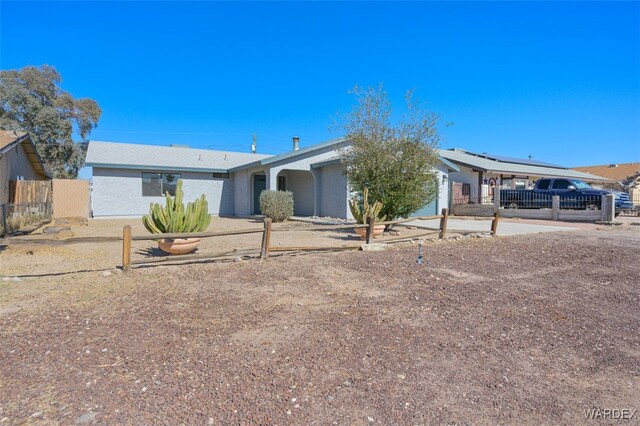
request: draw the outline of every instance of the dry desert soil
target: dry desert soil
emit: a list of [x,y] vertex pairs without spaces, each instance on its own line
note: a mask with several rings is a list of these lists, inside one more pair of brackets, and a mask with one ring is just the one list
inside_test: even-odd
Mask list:
[[[417,245],[399,246],[385,252],[346,252],[273,257],[269,259],[145,268],[103,276],[96,271],[0,281],[0,424],[443,424],[586,424],[585,409],[640,409],[640,227],[631,223],[624,226],[522,236],[435,242],[425,244],[425,264],[416,264]],[[628,424],[638,424],[638,412]]]

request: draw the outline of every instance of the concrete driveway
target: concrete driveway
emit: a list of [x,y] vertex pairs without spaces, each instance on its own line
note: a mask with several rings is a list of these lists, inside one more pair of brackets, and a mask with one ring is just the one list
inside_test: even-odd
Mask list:
[[[496,235],[500,236],[517,235],[547,232],[568,231],[573,230],[584,229],[586,224],[589,227],[595,226],[593,224],[557,222],[535,220],[509,219],[504,219],[500,218]],[[448,231],[463,230],[482,232],[490,232],[492,218],[463,218],[449,217],[447,227]],[[434,220],[418,220],[406,223],[407,225],[420,227],[439,228],[439,219]]]

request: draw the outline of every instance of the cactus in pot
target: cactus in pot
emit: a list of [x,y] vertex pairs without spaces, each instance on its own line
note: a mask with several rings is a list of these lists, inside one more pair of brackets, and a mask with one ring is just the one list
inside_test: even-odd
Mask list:
[[[186,208],[183,202],[182,180],[178,180],[175,194],[172,198],[167,192],[165,207],[158,203],[150,203],[150,214],[142,217],[144,227],[152,234],[172,233],[184,233],[201,232],[207,229],[211,220],[208,210],[208,204],[204,195],[192,202],[187,203]],[[164,239],[159,241],[159,249],[172,254],[181,254],[194,251],[201,239],[191,238],[186,239]]]
[[[363,192],[363,202],[361,207],[358,197],[352,198],[349,202],[349,207],[354,218],[358,224],[363,224],[367,223],[367,218],[372,217],[375,222],[383,222],[386,218],[386,216],[379,214],[384,206],[382,202],[378,201],[372,204],[369,204],[368,199],[368,188],[365,188]],[[386,225],[374,225],[374,238],[383,233]],[[366,235],[366,228],[354,228],[355,232],[364,239]]]

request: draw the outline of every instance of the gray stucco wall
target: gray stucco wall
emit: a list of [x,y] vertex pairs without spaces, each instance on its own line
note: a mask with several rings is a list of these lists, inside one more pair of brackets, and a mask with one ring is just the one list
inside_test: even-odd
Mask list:
[[[148,213],[150,202],[159,202],[164,204],[164,197],[152,197],[142,196],[142,171],[135,170],[99,168],[94,167],[92,182],[92,207],[94,216],[140,216]],[[234,215],[234,182],[232,178],[224,179],[214,179],[211,173],[181,172],[185,203],[198,198],[201,194],[205,194],[209,207],[209,213],[215,215]]]
[[296,171],[293,170],[289,171],[283,171],[278,175],[286,177],[286,190],[293,192],[294,204],[294,215],[299,216],[314,216],[314,195],[315,191],[314,184],[314,177],[309,171]]
[[0,204],[9,203],[9,181],[16,180],[20,176],[27,180],[42,180],[47,178],[35,169],[28,156],[21,142],[17,146],[10,150],[0,158]]
[[344,174],[345,170],[344,166],[340,164],[328,166],[320,168],[320,202],[319,215],[340,218],[346,218],[351,217],[348,207],[348,188],[346,176]]
[[250,180],[250,172],[247,170],[242,170],[232,174],[234,194],[233,203],[235,216],[246,216],[251,215],[251,204],[253,200],[252,195],[252,184]]

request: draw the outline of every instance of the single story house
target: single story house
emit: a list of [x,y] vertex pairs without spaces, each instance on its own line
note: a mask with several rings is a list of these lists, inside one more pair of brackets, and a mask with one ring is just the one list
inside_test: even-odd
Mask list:
[[582,180],[592,183],[600,183],[611,182],[607,178],[557,165],[546,163],[531,159],[521,159],[483,153],[476,153],[458,148],[440,150],[440,156],[457,166],[459,170],[450,173],[449,178],[452,183],[452,204],[467,204],[492,203],[493,187],[509,187],[515,189],[530,189],[540,177],[562,177]]
[[48,180],[52,178],[46,172],[42,161],[37,152],[33,141],[27,132],[0,130],[0,205],[13,202],[10,199],[10,182],[21,180]]
[[[89,143],[85,166],[93,167],[92,188],[92,208],[94,217],[140,216],[148,213],[150,202],[162,202],[162,195],[173,190],[178,179],[182,179],[186,200],[194,199],[203,193],[207,198],[211,215],[247,216],[259,214],[258,196],[263,189],[293,191],[295,209],[294,214],[298,216],[326,216],[340,218],[351,218],[348,203],[350,193],[345,174],[345,166],[340,162],[339,151],[350,144],[346,139],[336,139],[299,149],[299,139],[294,137],[292,150],[279,155],[269,155],[196,149],[180,146],[159,146],[93,141]],[[457,166],[442,158],[437,170],[440,191],[436,200],[415,214],[436,214],[440,208],[448,207],[449,197],[448,173],[459,170]]]

